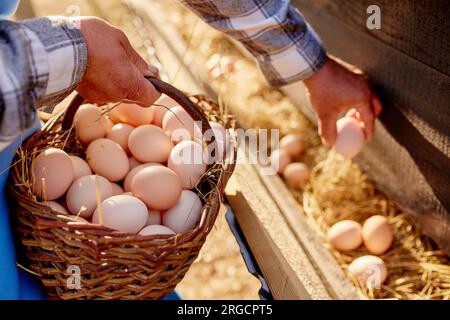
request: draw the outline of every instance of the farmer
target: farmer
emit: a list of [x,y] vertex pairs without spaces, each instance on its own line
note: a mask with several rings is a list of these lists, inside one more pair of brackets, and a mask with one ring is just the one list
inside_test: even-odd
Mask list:
[[[144,79],[144,75],[157,75],[158,69],[148,65],[133,49],[124,33],[98,18],[44,18],[15,22],[4,20],[16,10],[18,0],[1,0],[0,5],[0,200],[0,299],[33,299],[44,298],[38,286],[32,277],[16,265],[16,256],[10,224],[5,191],[9,167],[20,142],[40,127],[35,108],[42,106],[54,106],[75,89],[85,98],[96,103],[112,102],[127,98],[151,105],[160,95],[149,82]],[[310,99],[319,121],[319,132],[325,144],[333,145],[336,135],[336,121],[340,114],[354,108],[363,125],[367,140],[373,135],[375,117],[381,112],[381,106],[364,75],[357,74],[328,57],[316,34],[287,0],[257,1],[235,0],[181,1],[212,26],[238,40],[254,55],[270,85],[279,86],[303,80],[308,90]]]

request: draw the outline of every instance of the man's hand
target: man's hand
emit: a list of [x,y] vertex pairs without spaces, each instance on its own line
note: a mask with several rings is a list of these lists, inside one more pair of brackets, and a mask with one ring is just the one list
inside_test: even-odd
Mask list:
[[86,99],[92,102],[100,104],[108,102],[115,102],[124,99],[135,100],[147,105],[151,105],[159,98],[160,94],[144,76],[158,76],[158,70],[155,66],[148,65],[132,47],[124,33],[106,22],[100,19],[92,17],[85,17],[79,19],[80,25],[80,29],[84,36],[88,47],[88,64],[84,77],[78,86],[77,91]]
[[371,139],[373,135],[375,118],[379,115],[382,109],[381,103],[373,91],[368,78],[359,72],[346,67],[332,59],[328,59],[324,66],[312,76],[304,81],[308,91],[310,100],[318,118],[319,122],[319,133],[324,144],[330,146],[334,145],[337,133],[336,123],[341,113],[348,112],[347,114],[357,118],[361,122],[367,141]]

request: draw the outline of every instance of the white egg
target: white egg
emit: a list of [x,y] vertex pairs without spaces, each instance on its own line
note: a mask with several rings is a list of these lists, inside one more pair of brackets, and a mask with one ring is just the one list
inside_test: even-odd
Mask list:
[[97,192],[100,194],[100,202],[113,195],[113,190],[110,182],[103,177],[95,175],[89,175],[77,179],[72,184],[67,192],[66,201],[69,211],[73,214],[80,214],[80,216],[87,219],[91,218],[98,204],[97,199]]
[[67,210],[60,204],[54,201],[46,201],[42,204],[48,207],[52,210],[56,212],[64,214],[68,214]]
[[163,224],[178,233],[186,232],[192,230],[196,226],[200,219],[202,210],[202,204],[200,199],[194,192],[187,190],[183,190],[181,196],[176,205],[163,213]]
[[386,280],[388,274],[386,266],[384,262],[381,258],[375,256],[369,255],[359,257],[352,261],[348,267],[348,271],[351,277],[352,277],[363,287],[375,289],[379,289],[384,281]]
[[183,189],[193,189],[197,184],[207,169],[207,166],[203,159],[203,149],[201,144],[191,141],[182,141],[175,146],[171,151],[168,161],[168,167],[176,173],[181,180]]
[[117,195],[107,199],[102,202],[100,207],[96,209],[92,219],[93,223],[97,224],[101,223],[106,226],[118,230],[122,232],[136,234],[144,227],[147,220],[147,207],[142,201],[132,196],[126,195]]
[[139,235],[145,236],[162,235],[175,235],[176,233],[170,229],[162,225],[149,225],[142,229],[139,233]]

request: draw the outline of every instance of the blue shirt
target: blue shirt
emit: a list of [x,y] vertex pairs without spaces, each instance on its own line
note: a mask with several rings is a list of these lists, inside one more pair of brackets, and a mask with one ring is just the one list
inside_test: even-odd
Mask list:
[[42,291],[39,283],[36,278],[16,265],[17,259],[10,218],[7,196],[7,186],[9,175],[9,167],[21,142],[37,130],[40,126],[39,120],[35,125],[21,136],[23,137],[18,138],[0,153],[0,246],[0,299],[16,300],[20,299],[31,300],[45,299],[45,296]]

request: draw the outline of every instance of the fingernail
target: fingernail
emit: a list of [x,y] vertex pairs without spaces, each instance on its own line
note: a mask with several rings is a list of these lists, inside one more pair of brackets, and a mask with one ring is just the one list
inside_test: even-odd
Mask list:
[[145,72],[145,76],[157,76],[159,73],[159,69],[156,67],[152,65],[149,65],[146,74]]

